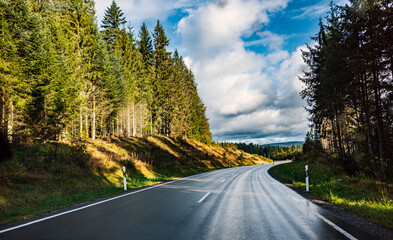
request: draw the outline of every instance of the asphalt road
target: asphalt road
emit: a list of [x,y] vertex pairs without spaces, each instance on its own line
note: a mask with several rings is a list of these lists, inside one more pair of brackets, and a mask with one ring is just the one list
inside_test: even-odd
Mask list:
[[0,239],[248,239],[372,239],[373,237],[335,217],[302,197],[292,190],[272,178],[267,172],[272,164],[231,168],[200,174],[131,192],[93,202],[83,204],[67,209],[55,212],[22,222],[0,227]]

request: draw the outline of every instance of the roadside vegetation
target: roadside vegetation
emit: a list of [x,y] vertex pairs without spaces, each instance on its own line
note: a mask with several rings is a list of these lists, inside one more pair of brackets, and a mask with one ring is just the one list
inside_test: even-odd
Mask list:
[[310,193],[320,197],[324,200],[337,205],[348,211],[356,213],[369,219],[378,224],[387,228],[393,229],[393,183],[376,179],[361,173],[350,175],[346,173],[342,167],[335,163],[335,159],[331,158],[327,155],[312,159],[308,153],[301,158],[290,163],[276,166],[273,170],[274,174],[287,182],[305,191],[306,187],[305,182],[305,165],[309,165],[309,172]]
[[78,203],[117,193],[123,192],[123,179],[122,166],[127,166],[127,179],[128,189],[138,188],[181,177],[206,171],[232,166],[268,163],[267,159],[256,155],[252,155],[230,147],[223,147],[217,144],[208,145],[185,138],[172,138],[161,136],[150,136],[143,138],[113,138],[111,142],[100,140],[67,143],[51,142],[26,145],[12,145],[12,158],[0,163],[0,224],[4,224],[72,205]]
[[312,38],[316,43],[303,52],[303,59],[309,68],[300,79],[306,85],[300,94],[306,102],[310,117],[312,129],[307,135],[302,150],[303,154],[298,156],[294,162],[274,167],[274,173],[283,179],[293,183],[296,187],[305,188],[304,165],[309,164],[310,188],[311,193],[348,210],[369,218],[383,226],[393,229],[393,119],[393,100],[392,75],[393,71],[392,44],[392,17],[393,5],[385,1],[356,1],[344,6],[339,6],[332,3],[327,18],[319,22],[319,32]]

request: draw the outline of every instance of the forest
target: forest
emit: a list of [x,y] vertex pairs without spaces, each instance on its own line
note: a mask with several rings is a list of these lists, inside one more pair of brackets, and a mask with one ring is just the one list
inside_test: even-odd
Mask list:
[[325,20],[320,20],[318,33],[313,38],[315,44],[309,45],[307,50],[303,52],[303,58],[310,69],[299,79],[306,85],[301,94],[302,98],[306,100],[312,123],[312,129],[307,135],[303,148],[304,152],[327,153],[330,160],[338,164],[349,174],[361,173],[381,179],[387,179],[393,175],[393,82],[392,78],[393,70],[393,1],[373,1],[351,0],[351,6],[338,6],[332,3],[329,11]]
[[169,41],[159,20],[151,33],[144,22],[136,35],[131,24],[127,22],[120,8],[114,0],[106,10],[102,23],[97,23],[94,0],[0,0],[0,132],[12,143],[30,143],[35,142],[96,139],[109,139],[113,136],[125,137],[153,135],[182,136],[208,143],[212,140],[204,104],[198,95],[194,76],[177,51],[168,52]]
[[223,147],[231,147],[235,149],[238,149],[251,154],[255,154],[274,160],[280,160],[295,159],[299,157],[302,152],[303,148],[301,144],[293,144],[290,146],[284,146],[279,144],[277,145],[262,145],[250,143],[230,143],[224,142],[219,144]]

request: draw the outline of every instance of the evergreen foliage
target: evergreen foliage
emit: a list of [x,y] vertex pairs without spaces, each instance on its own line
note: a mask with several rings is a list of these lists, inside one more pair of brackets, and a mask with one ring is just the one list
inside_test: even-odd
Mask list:
[[152,41],[146,25],[147,24],[143,23],[139,32],[139,39],[140,37],[139,46],[138,44],[139,51],[142,56],[142,61],[146,69],[148,66],[152,66],[153,54],[153,52]]
[[315,132],[306,139],[305,150],[312,146],[316,147],[321,146],[335,158],[342,167],[350,174],[361,172],[381,177],[392,176],[393,172],[393,100],[393,82],[392,78],[393,70],[392,46],[393,20],[392,16],[393,8],[391,1],[373,0],[352,0],[350,6],[338,6],[332,3],[330,11],[326,18],[326,23],[320,22],[320,30],[314,38],[316,45],[308,46],[308,50],[303,52],[303,58],[310,68],[300,80],[307,86],[300,94],[307,101],[313,127]]
[[209,143],[211,138],[204,105],[198,95],[194,77],[177,52],[173,55],[166,50],[169,44],[163,27],[158,20],[153,33],[154,44],[144,23],[139,32],[139,40],[136,39],[131,26],[126,28],[123,13],[115,1],[107,8],[100,32],[96,23],[94,0],[56,0],[52,1],[0,0],[0,106],[0,132],[12,142],[25,142],[55,140],[122,137],[141,136],[153,134],[162,134],[176,136],[183,136]]
[[[262,145],[250,143],[249,144],[245,143],[220,143],[221,146],[226,147],[232,147],[241,150],[248,153],[255,154],[268,158],[275,160],[279,160],[296,159],[299,154],[304,150],[303,146],[300,144],[297,145],[293,144],[291,146],[269,145]],[[304,146],[306,148],[306,142]]]
[[125,17],[123,17],[124,14],[120,8],[115,1],[112,1],[111,6],[106,9],[103,21],[101,27],[104,29],[102,33],[103,39],[107,42],[109,46],[113,45],[114,42],[119,31],[121,26],[126,23]]

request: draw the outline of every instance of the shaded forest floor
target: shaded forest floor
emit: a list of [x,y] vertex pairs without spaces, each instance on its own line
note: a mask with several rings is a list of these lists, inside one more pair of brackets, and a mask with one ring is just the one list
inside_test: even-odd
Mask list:
[[376,223],[386,228],[393,229],[393,184],[384,182],[369,178],[363,175],[355,176],[349,176],[340,169],[332,167],[325,163],[320,163],[301,161],[295,161],[290,163],[277,166],[272,169],[272,173],[286,182],[290,183],[305,193],[305,165],[309,166],[310,193],[319,197],[323,200],[336,205],[343,209],[360,215],[367,218]]
[[232,166],[250,165],[268,163],[270,160],[235,149],[218,145],[206,145],[193,140],[182,138],[172,138],[161,136],[154,137],[114,139],[110,142],[101,140],[94,140],[83,142],[65,143],[53,142],[30,145],[18,145],[12,146],[13,158],[0,163],[0,225],[23,219],[78,203],[121,192],[123,191],[123,179],[122,166],[126,166],[128,189],[142,187],[177,178],[202,172]]

